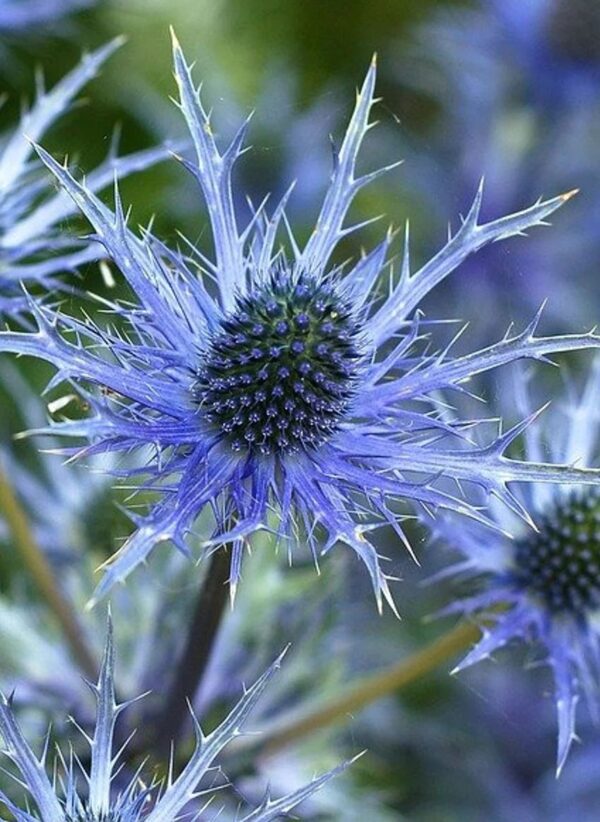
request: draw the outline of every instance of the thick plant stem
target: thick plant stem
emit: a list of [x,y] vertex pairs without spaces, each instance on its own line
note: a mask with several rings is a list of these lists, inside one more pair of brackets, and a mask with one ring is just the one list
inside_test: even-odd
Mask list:
[[12,533],[16,547],[39,592],[60,624],[74,657],[86,675],[92,682],[96,681],[98,670],[97,660],[85,642],[84,635],[75,612],[67,598],[63,594],[58,585],[52,568],[32,533],[27,517],[5,473],[0,466],[0,508]]
[[169,691],[165,699],[164,708],[158,720],[153,746],[157,757],[164,759],[169,757],[172,744],[177,740],[189,715],[188,702],[193,700],[208,664],[229,599],[230,553],[227,548],[220,548],[211,557],[204,582],[199,592],[193,614],[189,624],[187,637],[173,675]]
[[285,722],[277,723],[271,733],[266,732],[257,744],[264,755],[269,756],[311,734],[332,725],[346,721],[354,714],[377,700],[401,689],[433,671],[437,667],[471,646],[479,638],[481,631],[475,624],[462,623],[423,649],[416,652],[405,660],[383,671],[360,680],[347,691],[319,706],[302,710]]

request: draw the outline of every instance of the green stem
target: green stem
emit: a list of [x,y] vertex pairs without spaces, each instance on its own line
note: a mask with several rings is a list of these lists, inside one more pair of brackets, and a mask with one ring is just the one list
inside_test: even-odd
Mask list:
[[0,507],[14,538],[15,545],[36,586],[60,625],[66,637],[74,657],[84,672],[92,681],[96,680],[98,669],[96,660],[86,643],[75,612],[57,584],[52,568],[37,542],[29,525],[28,519],[5,473],[0,469]]
[[480,629],[474,624],[462,623],[427,646],[390,668],[360,680],[340,697],[332,698],[320,706],[304,709],[286,722],[280,723],[258,743],[262,752],[269,756],[316,731],[348,720],[357,712],[376,701],[407,686],[436,669],[440,665],[471,646],[480,637]]

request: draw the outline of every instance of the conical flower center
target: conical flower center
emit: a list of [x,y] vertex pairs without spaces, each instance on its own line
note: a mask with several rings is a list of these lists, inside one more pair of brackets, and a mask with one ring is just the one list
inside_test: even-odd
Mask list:
[[518,579],[525,589],[543,598],[547,606],[554,611],[582,612],[600,607],[600,494],[595,491],[588,491],[582,494],[574,494],[557,507],[539,523],[539,532],[517,542],[515,546],[515,561]]
[[196,389],[196,396],[207,419],[222,432],[235,450],[247,450],[265,454],[291,452],[320,444],[333,434],[351,399],[360,356],[357,343],[359,331],[348,306],[341,301],[332,285],[317,281],[310,277],[293,278],[288,275],[279,275],[254,295],[240,299],[236,311],[223,321],[221,330],[213,339],[200,369]]
[[555,0],[554,7],[550,14],[548,25],[548,31],[549,39],[554,49],[563,56],[574,61],[589,62],[600,61],[600,0]]

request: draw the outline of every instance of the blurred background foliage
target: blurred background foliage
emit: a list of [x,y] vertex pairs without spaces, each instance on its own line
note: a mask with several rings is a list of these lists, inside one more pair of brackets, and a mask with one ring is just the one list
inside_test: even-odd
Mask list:
[[[351,97],[376,51],[380,59],[379,91],[383,101],[378,116],[400,130],[402,122],[410,122],[412,130],[430,121],[432,103],[402,82],[395,72],[397,57],[411,28],[435,8],[448,3],[381,0],[370,6],[359,2],[292,2],[283,4],[267,0],[248,3],[200,0],[110,0],[72,18],[56,39],[35,31],[31,38],[11,38],[10,57],[0,68],[8,99],[1,113],[5,123],[16,119],[23,97],[31,99],[35,71],[41,66],[49,87],[77,62],[82,49],[93,49],[111,37],[125,32],[128,43],[87,89],[85,103],[58,123],[48,143],[52,149],[79,161],[83,170],[102,159],[117,123],[121,131],[123,152],[151,145],[161,132],[173,136],[184,133],[174,106],[167,99],[174,91],[170,62],[169,25],[174,27],[187,53],[197,62],[197,72],[212,99],[222,98],[214,114],[224,134],[234,126],[240,114],[255,110],[259,126],[252,131],[253,154],[246,165],[256,187],[264,192],[289,180],[281,145],[295,120],[324,98],[311,134],[295,152],[315,153],[326,165],[330,159],[327,132],[338,133],[351,105]],[[141,222],[153,214],[165,230],[199,231],[203,215],[179,189],[189,182],[174,164],[125,183],[126,200],[132,201]],[[395,214],[403,216],[405,194],[400,185],[395,186]],[[161,187],[178,191],[172,194],[175,214],[164,206],[164,194],[155,198]],[[183,198],[188,208],[182,208],[176,201]],[[275,101],[268,95],[276,89]]]
[[[562,286],[549,278],[532,288],[529,265],[547,274],[548,256],[520,258],[521,239],[508,245],[501,258],[485,257],[497,277],[506,269],[505,284],[480,285],[482,262],[437,297],[446,317],[474,318],[475,334],[529,319],[542,292],[558,288],[558,305],[548,311],[549,328],[591,324],[598,312],[598,254],[600,199],[595,198],[599,161],[589,137],[600,121],[584,124],[580,115],[598,105],[597,91],[569,113],[568,104],[536,99],[529,81],[551,70],[544,64],[520,65],[508,28],[498,44],[484,18],[494,3],[413,0],[105,0],[52,29],[1,35],[0,77],[6,98],[0,117],[4,129],[16,122],[24,99],[31,100],[39,68],[50,87],[75,65],[81,53],[123,32],[129,40],[87,88],[80,105],[66,115],[45,140],[46,148],[88,170],[105,156],[117,127],[123,152],[146,148],[167,137],[180,138],[184,130],[168,97],[173,94],[168,27],[172,24],[215,106],[216,130],[229,135],[241,116],[257,108],[250,141],[254,147],[238,171],[254,203],[269,191],[282,191],[296,175],[300,181],[293,211],[300,237],[309,231],[332,159],[326,135],[338,135],[373,52],[379,53],[380,128],[373,133],[367,156],[380,165],[404,156],[408,162],[358,200],[362,216],[382,213],[397,226],[410,216],[417,260],[442,244],[446,225],[466,209],[481,173],[490,174],[489,209],[498,213],[522,208],[557,185],[586,188],[578,215],[581,232],[574,238],[575,216],[559,214],[551,241],[546,231],[541,238],[565,267]],[[294,770],[309,775],[367,747],[369,753],[306,811],[306,818],[444,822],[597,819],[600,802],[600,757],[592,745],[575,754],[560,784],[553,780],[553,709],[543,672],[521,673],[519,660],[452,680],[445,669],[399,694],[371,706],[340,729],[324,731],[300,746],[251,767],[231,761],[250,793],[262,767],[277,787],[290,788]],[[414,536],[425,568],[416,567],[391,535],[386,542],[393,570],[403,579],[396,592],[403,620],[377,615],[363,576],[348,557],[333,557],[316,586],[310,561],[288,570],[284,556],[276,562],[257,545],[236,609],[228,618],[200,704],[210,722],[221,717],[229,696],[227,688],[254,674],[288,639],[295,643],[281,700],[340,693],[354,677],[393,663],[441,632],[443,625],[426,619],[447,601],[443,587],[422,585],[435,566],[415,525]],[[202,244],[204,215],[196,188],[176,163],[166,163],[122,182],[123,199],[141,224],[154,218],[158,235],[171,242],[181,233]],[[0,432],[5,443],[23,425],[8,388],[0,400]],[[0,563],[3,598],[28,596],[11,558]],[[539,157],[539,132],[562,141],[565,112],[572,139],[565,155]],[[47,370],[27,362],[20,367],[31,384],[42,386]],[[87,289],[101,291],[106,288],[95,265],[82,272]],[[0,651],[0,676],[5,682],[13,676],[13,656]],[[17,458],[36,469],[29,445],[20,444]],[[159,583],[148,580],[146,596],[161,596]],[[8,644],[11,624],[4,619],[0,636]],[[582,281],[591,288],[591,297],[575,292]],[[83,232],[85,225],[74,218],[68,229]],[[573,299],[561,299],[566,282]],[[508,82],[508,99],[499,90]]]

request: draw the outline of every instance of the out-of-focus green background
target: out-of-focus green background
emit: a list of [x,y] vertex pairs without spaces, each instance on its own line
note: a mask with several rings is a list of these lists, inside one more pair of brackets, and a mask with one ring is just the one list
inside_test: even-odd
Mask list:
[[[23,99],[31,98],[35,71],[41,67],[49,87],[77,62],[82,49],[91,49],[122,33],[127,36],[127,45],[107,64],[100,77],[86,87],[87,102],[63,118],[44,142],[57,153],[67,154],[84,169],[91,169],[107,149],[115,124],[122,128],[121,150],[130,151],[153,144],[158,137],[183,135],[183,125],[168,98],[175,92],[171,69],[169,26],[174,28],[189,58],[197,61],[196,78],[204,81],[207,97],[216,101],[215,120],[225,133],[231,131],[240,116],[257,108],[257,127],[250,133],[254,149],[243,168],[259,193],[290,180],[280,146],[295,119],[321,103],[302,152],[313,152],[327,166],[329,156],[328,133],[340,135],[355,92],[375,51],[379,57],[379,95],[384,99],[376,115],[401,129],[404,121],[415,131],[431,117],[431,102],[411,91],[397,69],[406,35],[436,7],[450,4],[436,0],[377,0],[371,3],[309,0],[235,2],[226,0],[111,0],[73,18],[57,38],[36,33],[30,40],[11,43],[11,60],[0,67],[8,99],[0,114],[3,123],[13,122]],[[154,215],[163,234],[178,229],[192,234],[202,229],[202,218],[192,186],[174,163],[124,183],[124,199],[133,204],[140,222]],[[395,220],[405,216],[403,187],[397,176],[394,203]],[[173,195],[165,209],[165,189]],[[400,151],[398,146],[395,154],[381,160],[396,160]],[[308,219],[317,209],[318,202],[304,216]]]

